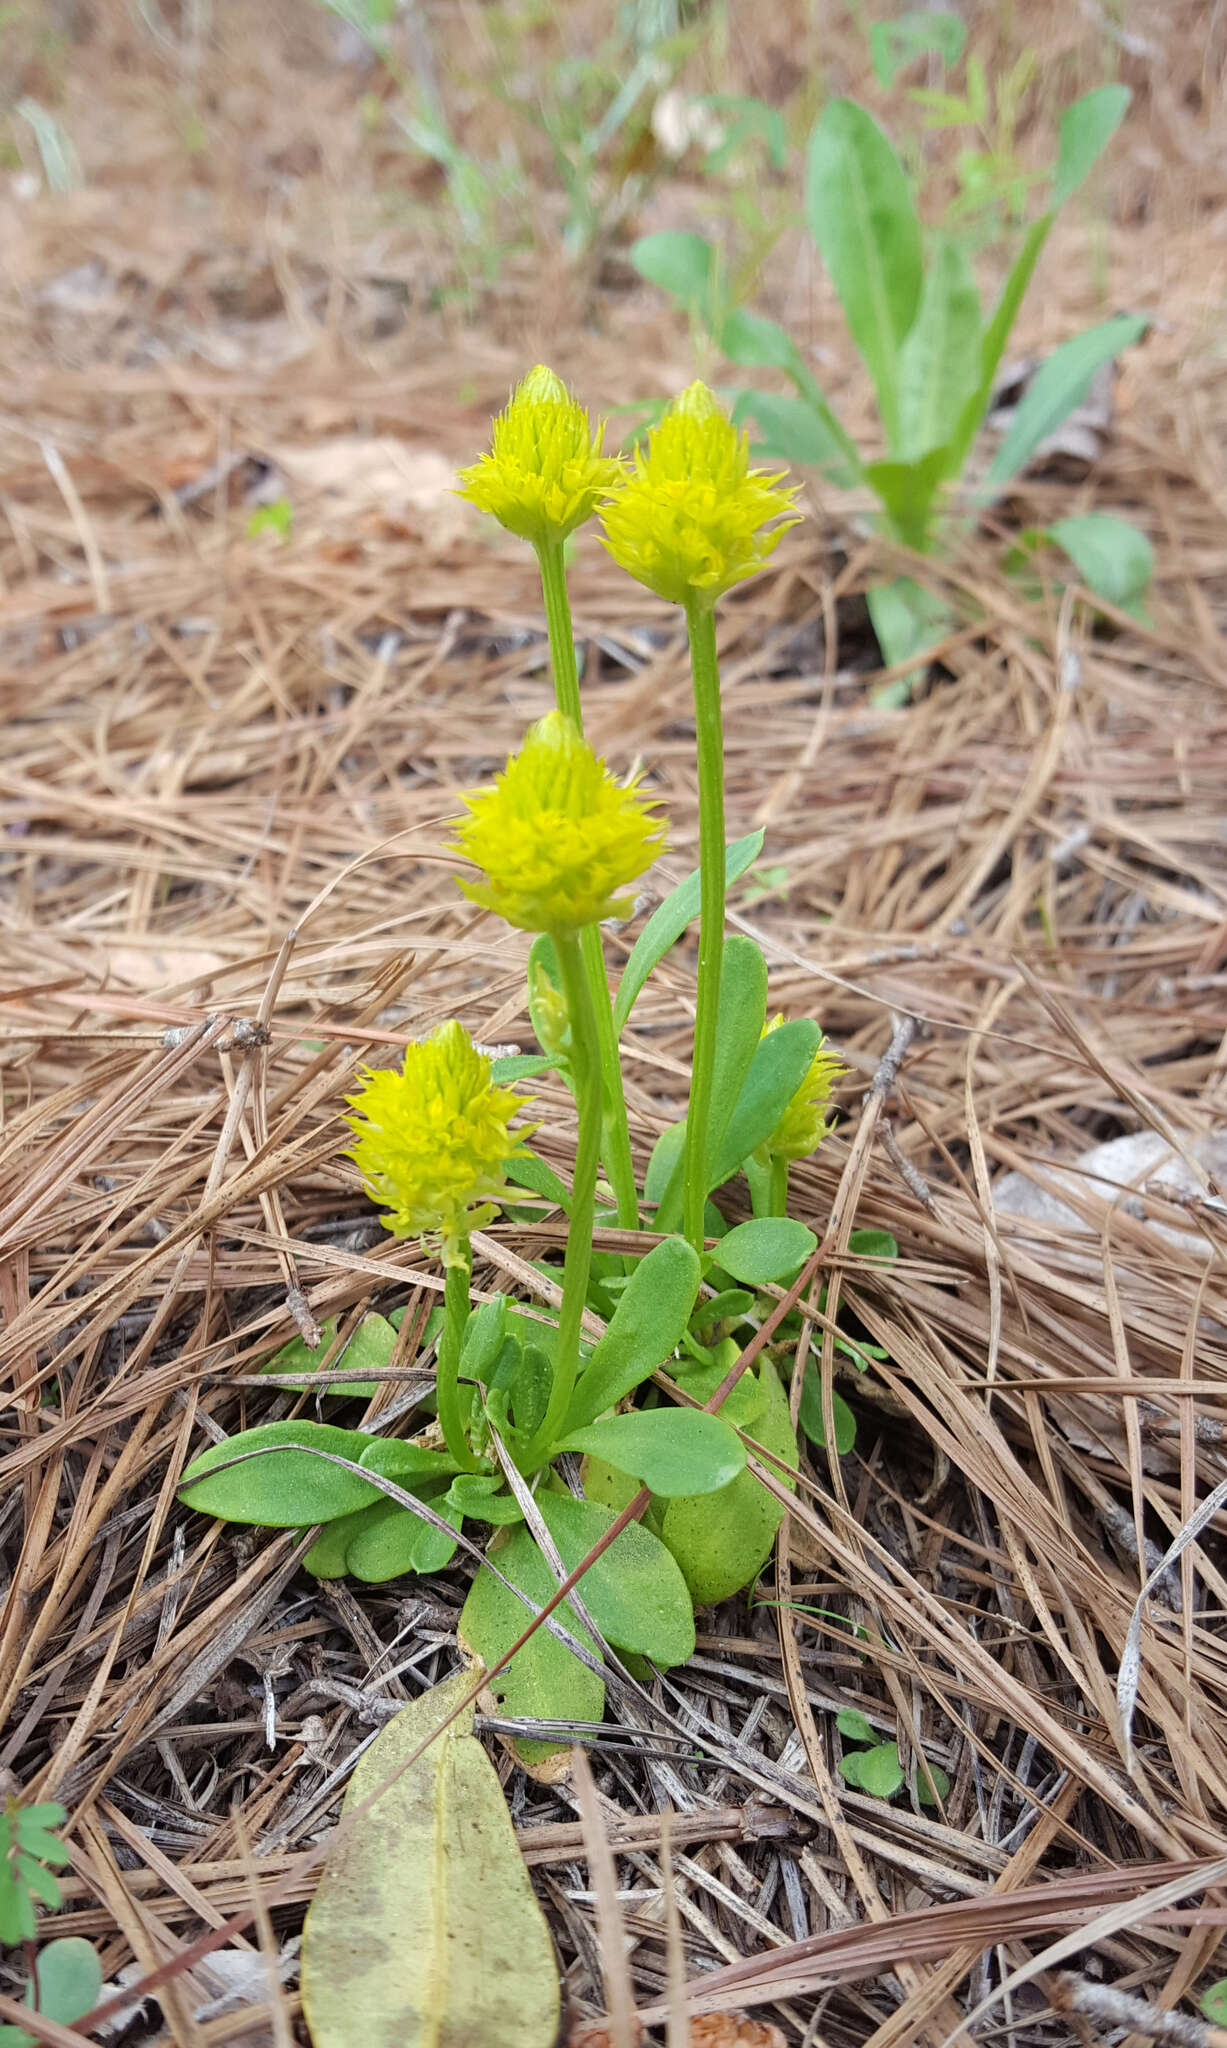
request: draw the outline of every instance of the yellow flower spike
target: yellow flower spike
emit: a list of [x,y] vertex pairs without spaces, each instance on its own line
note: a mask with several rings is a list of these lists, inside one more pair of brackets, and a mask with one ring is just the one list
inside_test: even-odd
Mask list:
[[486,872],[486,882],[460,882],[463,893],[523,930],[568,936],[608,918],[629,915],[632,901],[623,894],[664,849],[664,828],[634,783],[618,784],[569,718],[554,710],[528,730],[519,753],[511,756],[493,788],[468,792],[463,799],[470,814],[459,822],[457,840],[448,848]]
[[563,540],[591,517],[599,502],[608,495],[623,472],[621,460],[602,454],[603,421],[592,426],[589,415],[550,368],[538,364],[520,383],[493,424],[491,451],[460,473],[460,495],[497,519],[506,529],[538,546]]
[[697,380],[672,403],[601,515],[607,548],[621,567],[664,599],[680,604],[710,606],[727,590],[763,567],[784,532],[800,520],[794,509],[795,490],[779,488],[783,474],[750,468],[748,438],[731,424],[711,390]]
[[426,1040],[407,1046],[401,1070],[365,1070],[360,1090],[348,1099],[354,1142],[346,1153],[358,1166],[371,1198],[391,1212],[383,1220],[394,1235],[421,1237],[440,1244],[445,1265],[465,1265],[467,1238],[493,1218],[495,1204],[509,1193],[503,1163],[523,1154],[530,1126],[512,1133],[507,1126],[529,1099],[492,1083],[490,1059],[479,1053],[459,1022],[445,1022]]
[[[772,1133],[761,1150],[775,1158],[793,1162],[809,1157],[816,1150],[829,1129],[826,1113],[833,1083],[848,1071],[823,1040],[815,1052],[802,1082],[791,1098]],[[781,1027],[785,1019],[777,1014],[763,1026],[763,1038]]]

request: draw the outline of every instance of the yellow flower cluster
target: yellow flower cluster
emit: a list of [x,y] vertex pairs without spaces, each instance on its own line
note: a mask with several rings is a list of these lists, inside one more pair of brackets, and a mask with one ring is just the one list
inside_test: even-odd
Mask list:
[[486,882],[460,881],[466,895],[520,929],[566,937],[593,923],[628,914],[632,903],[623,894],[663,850],[664,829],[634,783],[618,784],[570,720],[555,710],[535,724],[492,788],[465,793],[468,815],[459,825],[456,842],[448,848],[486,872]]
[[608,495],[622,474],[622,461],[602,454],[603,423],[592,426],[587,411],[573,399],[562,381],[545,365],[537,365],[519,385],[504,411],[493,422],[491,451],[460,473],[460,495],[497,519],[506,529],[536,545],[561,541],[591,517],[599,502]]
[[[833,1083],[847,1071],[823,1040],[818,1047],[802,1082],[791,1098],[774,1130],[762,1149],[766,1154],[792,1162],[808,1157],[816,1150],[829,1128],[826,1113]],[[777,1030],[785,1020],[778,1014],[764,1025],[763,1037]]]
[[761,569],[788,527],[798,523],[792,490],[780,489],[781,475],[750,468],[747,436],[733,426],[706,385],[696,381],[680,396],[649,435],[646,452],[638,451],[633,467],[602,512],[606,547],[622,568],[665,600],[713,605],[722,593]]
[[360,1091],[348,1099],[354,1142],[346,1154],[357,1164],[371,1198],[391,1213],[383,1219],[394,1235],[438,1239],[447,1265],[462,1262],[461,1247],[471,1232],[493,1219],[495,1203],[508,1194],[504,1163],[524,1152],[529,1126],[512,1134],[507,1126],[529,1099],[492,1083],[490,1061],[478,1052],[460,1023],[450,1020],[427,1039],[407,1046],[401,1070],[366,1070]]

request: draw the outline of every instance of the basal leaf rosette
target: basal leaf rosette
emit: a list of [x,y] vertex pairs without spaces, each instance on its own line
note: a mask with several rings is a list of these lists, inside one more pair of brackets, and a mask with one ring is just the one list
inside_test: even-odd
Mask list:
[[794,509],[795,490],[780,487],[783,474],[750,468],[748,437],[732,425],[711,390],[696,381],[672,403],[601,513],[606,548],[623,569],[661,597],[677,604],[711,606],[725,592],[763,567],[785,531],[800,520]]
[[497,519],[507,530],[537,546],[562,541],[590,518],[623,473],[620,459],[602,454],[604,422],[592,423],[587,412],[550,368],[539,364],[520,382],[504,411],[493,420],[491,450],[460,473],[460,495]]
[[383,1220],[396,1237],[418,1237],[440,1247],[445,1264],[464,1264],[469,1234],[492,1220],[496,1204],[512,1192],[505,1178],[505,1163],[524,1154],[531,1125],[512,1132],[509,1124],[530,1099],[492,1082],[490,1061],[478,1051],[461,1025],[453,1020],[441,1025],[428,1039],[407,1046],[401,1069],[365,1070],[361,1088],[348,1100],[354,1141],[346,1155],[354,1161],[373,1200],[389,1212]]
[[465,793],[467,813],[450,848],[485,872],[484,882],[460,881],[464,894],[518,928],[565,938],[608,918],[628,916],[633,902],[625,893],[664,849],[664,827],[634,781],[619,784],[568,718],[555,710],[535,724],[492,788]]

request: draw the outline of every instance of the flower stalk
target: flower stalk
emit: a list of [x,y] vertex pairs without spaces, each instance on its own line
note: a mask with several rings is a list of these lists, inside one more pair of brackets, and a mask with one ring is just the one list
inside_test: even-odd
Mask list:
[[571,1018],[572,1056],[578,1130],[561,1304],[555,1354],[553,1382],[546,1412],[521,1461],[529,1472],[549,1453],[562,1427],[578,1375],[580,1338],[591,1262],[596,1186],[602,1135],[602,1095],[600,1050],[594,1008],[578,940],[573,936],[554,935],[563,989]]
[[[621,1066],[613,1020],[611,996],[599,928],[594,925],[583,929],[580,942],[599,1040],[603,1104],[602,1160],[614,1194],[619,1228],[633,1230],[639,1227],[638,1197]],[[535,548],[540,570],[557,707],[582,733],[583,727],[573,625],[566,580],[563,542],[552,538],[538,542]]]
[[716,1051],[725,912],[724,760],[720,692],[713,611],[710,606],[692,598],[686,607],[696,718],[700,831],[701,905],[693,1058],[684,1154],[684,1230],[689,1243],[701,1256],[704,1245],[704,1212],[707,1193],[707,1142]]
[[447,1266],[445,1278],[444,1321],[438,1344],[436,1381],[437,1415],[448,1451],[463,1472],[473,1472],[481,1468],[469,1447],[458,1380],[458,1370],[463,1338],[470,1311],[471,1246],[466,1238],[460,1256]]

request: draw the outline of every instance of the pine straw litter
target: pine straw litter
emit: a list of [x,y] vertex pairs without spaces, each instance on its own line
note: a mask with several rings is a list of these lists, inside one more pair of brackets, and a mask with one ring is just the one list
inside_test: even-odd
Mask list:
[[[1152,386],[1116,432],[1096,493],[1147,524],[1158,555],[1149,626],[1000,580],[982,548],[947,571],[976,620],[942,645],[932,683],[906,710],[874,709],[861,592],[886,557],[820,511],[721,615],[732,836],[765,825],[764,877],[738,887],[732,917],[767,950],[776,1008],[817,1015],[848,1063],[837,1132],[794,1177],[795,1208],[822,1240],[804,1348],[858,1410],[858,1447],[842,1461],[812,1456],[759,1594],[703,1615],[695,1660],[644,1688],[613,1685],[605,1725],[556,1732],[584,1746],[592,1781],[540,1787],[514,1768],[485,1723],[556,1940],[575,2028],[627,2002],[663,2026],[680,1957],[692,2014],[756,2009],[792,2043],[947,2043],[975,2010],[977,2039],[1095,2040],[1097,1986],[1171,2009],[1206,1980],[1227,1901],[1227,1554],[1216,1515],[1164,1561],[1227,1471],[1227,1038],[1227,573],[1213,364]],[[245,535],[242,470],[350,410],[386,440],[456,387],[455,363],[406,372],[388,399],[322,361],[292,379],[122,372],[40,378],[28,427],[5,434],[0,1060],[3,1064],[0,1762],[10,1785],[70,1808],[64,1909],[41,1928],[97,1941],[109,1983],[149,1974],[242,1913],[246,1977],[199,1953],[160,1991],[165,2028],[190,2048],[294,2028],[293,1940],[355,1756],[397,1705],[451,1670],[467,1568],[377,1589],[307,1579],[297,1537],[214,1526],[175,1503],[177,1475],[206,1440],[277,1415],[316,1412],[315,1397],[257,1387],[255,1367],[298,1330],[408,1301],[401,1350],[364,1419],[394,1429],[413,1402],[413,1336],[442,1276],[383,1233],[339,1149],[343,1099],[357,1071],[454,1013],[486,1044],[529,1046],[522,943],[461,902],[437,843],[459,787],[484,778],[551,699],[531,567],[428,490],[416,507],[309,494],[287,542]],[[616,575],[585,539],[573,583],[591,736],[619,767],[639,759],[673,822],[651,897],[695,864],[698,828],[688,679],[679,621]],[[683,1107],[693,965],[683,948],[652,982],[626,1036],[628,1099],[638,1157]],[[890,1805],[842,1783],[835,1714],[852,1706],[900,1750],[909,1787]],[[1154,1132],[1185,1175],[1112,1190],[1067,1168],[1094,1144]],[[503,1223],[484,1236],[475,1286],[542,1285],[530,1261],[562,1233]],[[1004,1173],[1061,1195],[1062,1222],[998,1206]],[[832,1342],[842,1313],[888,1355],[851,1377]],[[568,1100],[543,1085],[541,1146],[566,1170]],[[848,1248],[865,1225],[893,1231],[901,1258],[884,1270]],[[1068,485],[1028,488],[1025,520],[1071,508]],[[915,1796],[918,1754],[950,1777],[940,1809]],[[271,2010],[260,1944],[289,1981]]]

